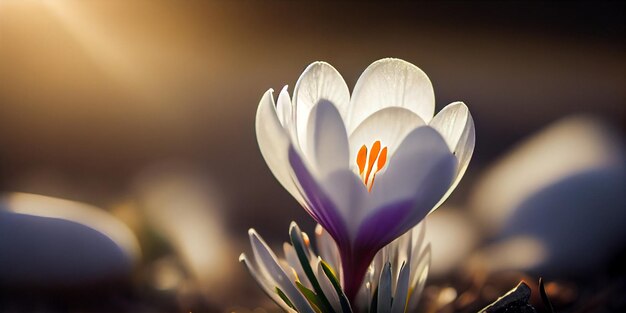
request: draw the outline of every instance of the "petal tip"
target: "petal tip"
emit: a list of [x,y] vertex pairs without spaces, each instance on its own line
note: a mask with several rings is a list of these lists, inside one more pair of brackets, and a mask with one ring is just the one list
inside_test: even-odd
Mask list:
[[[302,73],[300,78],[302,78],[307,73],[314,71],[324,71],[324,69],[328,70],[332,72],[333,72],[339,76],[341,76],[337,69],[329,63],[325,61],[315,61],[308,65]],[[300,85],[297,82],[296,85]]]
[[331,66],[331,67],[333,66],[328,63],[329,62],[323,61],[316,61],[312,62],[309,66]]
[[255,229],[254,228],[250,228],[248,231],[248,235],[252,237],[253,236],[257,237],[258,235]]
[[462,101],[455,101],[451,103],[448,105],[453,106],[458,106],[462,107],[467,108],[467,105]]
[[391,57],[386,57],[373,62],[372,65],[389,65],[398,64],[398,65],[414,67],[418,69],[420,68],[416,66],[416,65],[403,59]]

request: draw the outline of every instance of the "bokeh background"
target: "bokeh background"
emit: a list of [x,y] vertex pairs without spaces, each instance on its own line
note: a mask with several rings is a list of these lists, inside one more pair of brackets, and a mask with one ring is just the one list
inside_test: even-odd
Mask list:
[[[253,226],[276,248],[287,239],[287,227],[293,219],[310,232],[315,224],[275,180],[258,152],[253,121],[260,96],[269,88],[293,87],[302,70],[312,61],[323,60],[335,65],[351,88],[368,64],[383,57],[399,57],[420,66],[433,82],[438,110],[458,99],[468,104],[476,125],[477,144],[468,173],[451,199],[432,217],[434,262],[453,259],[433,273],[431,294],[442,309],[462,293],[458,286],[450,299],[452,283],[476,271],[514,270],[503,292],[521,275],[532,280],[540,274],[563,282],[552,287],[570,295],[561,302],[564,308],[588,299],[581,281],[624,288],[623,268],[613,265],[624,259],[624,142],[626,94],[624,4],[617,2],[390,2],[202,1],[72,1],[0,0],[0,187],[5,211],[76,220],[60,208],[74,206],[90,218],[77,220],[94,228],[110,218],[119,228],[104,231],[125,252],[124,256],[111,256],[111,267],[90,265],[88,246],[108,257],[87,235],[84,243],[55,237],[65,226],[50,226],[51,237],[44,232],[39,237],[8,220],[14,215],[0,215],[0,306],[0,311],[186,311],[203,312],[274,310],[236,259],[241,251],[248,251],[246,230]],[[548,224],[534,233],[545,243],[575,241],[562,257],[542,265],[514,263],[523,256],[536,260],[527,248],[509,248],[511,258],[494,265],[486,261],[503,240],[538,225],[537,220]],[[520,215],[518,224],[486,218],[508,210]],[[85,202],[98,208],[86,208],[81,203],[60,203],[15,191]],[[571,270],[559,272],[573,255],[594,255],[589,262],[572,263]],[[589,170],[603,169],[560,187],[551,185]],[[442,251],[454,243],[458,256],[436,255],[438,240]],[[581,200],[571,198],[591,186],[599,187]],[[562,227],[560,223],[573,214],[582,218]],[[55,246],[76,252],[78,257],[55,252]],[[523,206],[546,207],[547,211],[517,210]],[[98,211],[108,212],[107,217],[91,217]],[[611,303],[610,289],[601,303]],[[110,234],[124,232],[126,240]],[[500,290],[490,291],[494,301]],[[25,227],[40,228],[23,220]]]

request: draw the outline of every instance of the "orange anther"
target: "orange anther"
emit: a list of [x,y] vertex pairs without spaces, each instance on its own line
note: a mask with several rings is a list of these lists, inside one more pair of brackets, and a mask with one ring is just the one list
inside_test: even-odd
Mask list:
[[[388,147],[382,147],[381,142],[377,140],[372,145],[368,155],[368,150],[366,145],[363,145],[358,152],[356,161],[359,169],[359,173],[364,184],[370,192],[374,182],[376,174],[386,165],[388,153]],[[377,167],[374,169],[374,164]]]
[[367,148],[364,144],[360,149],[357,155],[357,164],[359,168],[359,173],[362,174],[365,168],[367,156]]
[[380,154],[378,158],[377,167],[377,168],[372,176],[371,184],[369,186],[368,191],[372,192],[371,191],[372,187],[373,187],[376,175],[381,169],[385,166],[387,158],[387,147],[384,147]]
[[367,184],[370,175],[374,165],[374,163],[378,157],[380,152],[381,145],[380,141],[376,140],[372,146],[372,148],[369,157],[368,167],[364,182]]
[[381,152],[378,159],[377,168],[377,172],[385,166],[387,159],[387,147],[384,147]]

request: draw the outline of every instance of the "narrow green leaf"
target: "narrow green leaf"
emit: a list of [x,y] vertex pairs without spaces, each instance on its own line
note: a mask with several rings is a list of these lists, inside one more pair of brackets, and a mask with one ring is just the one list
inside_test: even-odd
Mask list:
[[539,287],[542,300],[544,305],[549,313],[555,313],[554,308],[545,290],[544,282],[542,277],[540,277],[539,282]]
[[307,299],[316,312],[320,313],[323,311],[320,311],[320,307],[322,307],[321,302],[319,298],[314,292],[303,285],[298,281],[296,281],[296,285],[297,287],[300,291]]
[[514,312],[536,312],[536,310],[528,303],[531,295],[531,289],[526,283],[522,281],[514,288],[488,306],[479,311],[479,313],[491,313]]
[[350,306],[350,304],[345,295],[336,276],[334,274],[330,266],[324,261],[320,259],[321,264],[324,272],[331,282],[337,293],[339,297],[341,306],[344,313],[351,313],[353,312]]
[[315,292],[315,293],[319,299],[320,304],[319,308],[324,312],[335,313],[335,312],[326,296],[325,295],[310,265],[309,260],[302,237],[302,233],[296,223],[292,222],[290,229],[290,238],[293,246],[296,252],[301,265]]
[[293,304],[285,294],[279,287],[275,287],[275,290],[276,292],[283,301],[291,308],[297,311],[294,305]]

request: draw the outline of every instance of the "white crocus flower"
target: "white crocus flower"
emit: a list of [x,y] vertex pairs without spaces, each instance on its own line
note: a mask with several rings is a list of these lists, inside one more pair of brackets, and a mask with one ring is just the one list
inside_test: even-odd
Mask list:
[[474,125],[467,107],[461,102],[452,103],[433,117],[435,104],[433,88],[426,74],[414,65],[400,59],[382,59],[371,64],[360,77],[351,96],[347,86],[340,74],[328,63],[316,62],[308,66],[296,84],[292,102],[285,86],[281,91],[275,104],[271,88],[265,93],[259,104],[256,120],[256,133],[261,152],[272,172],[280,182],[318,223],[322,225],[337,243],[342,266],[341,281],[349,301],[354,301],[370,263],[380,249],[412,228],[446,199],[464,174],[474,149]]
[[243,254],[239,257],[262,288],[286,312],[326,312],[349,313],[356,309],[359,312],[400,313],[414,310],[419,300],[427,277],[430,260],[430,245],[424,245],[424,227],[422,223],[388,245],[378,252],[369,267],[354,304],[350,304],[337,279],[341,272],[341,261],[339,250],[334,241],[319,224],[315,232],[317,253],[313,251],[307,235],[293,222],[290,228],[291,244],[283,243],[284,258],[278,258],[269,248],[260,236],[252,228],[249,233],[254,254],[253,263]]

